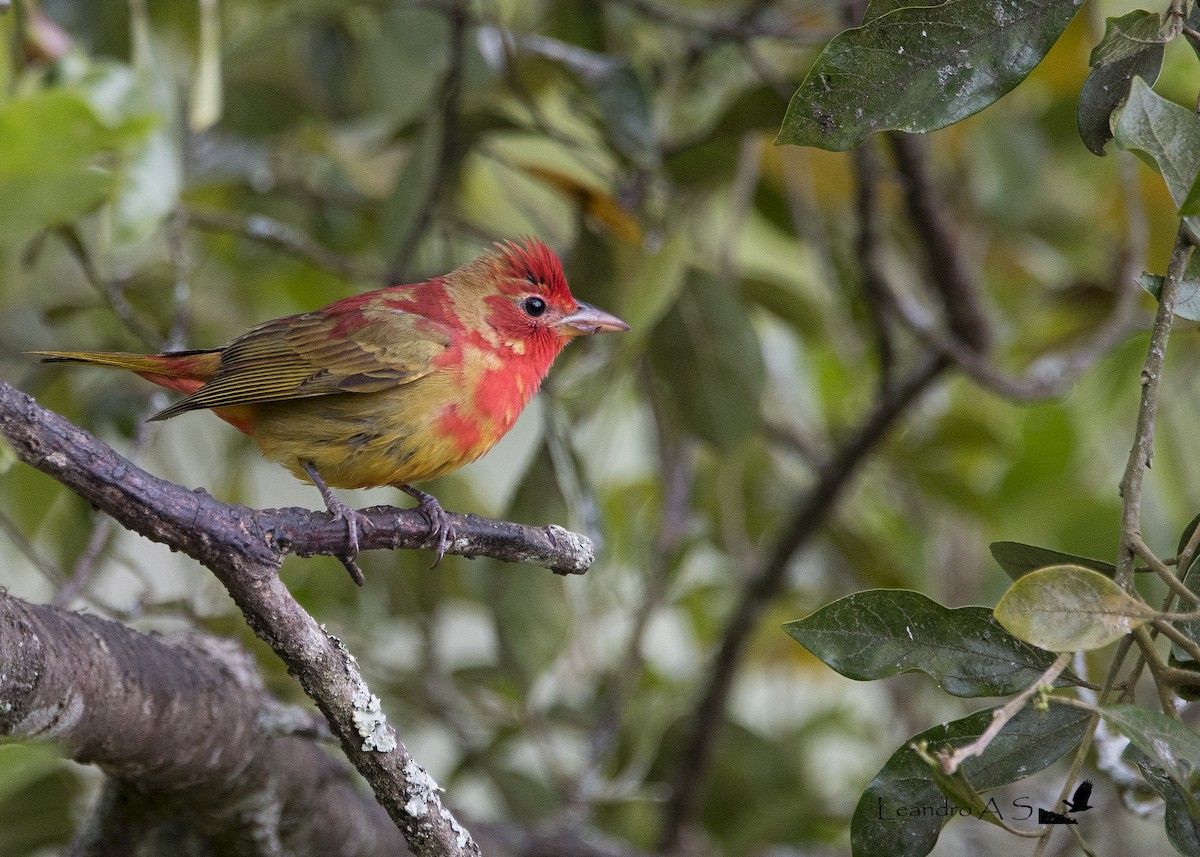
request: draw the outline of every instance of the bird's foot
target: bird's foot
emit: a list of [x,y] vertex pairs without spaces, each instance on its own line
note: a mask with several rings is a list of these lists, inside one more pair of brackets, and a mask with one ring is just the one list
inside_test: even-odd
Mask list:
[[348,548],[346,552],[337,556],[347,570],[356,585],[362,586],[366,580],[355,560],[359,551],[359,529],[366,531],[374,527],[369,517],[348,505],[334,494],[324,482],[311,462],[303,462],[302,467],[319,491],[334,522],[341,520],[346,522],[348,534]]
[[436,559],[431,568],[436,568],[440,563],[449,545],[457,536],[447,514],[435,497],[428,493],[408,485],[399,485],[401,490],[418,500],[418,509],[430,523],[430,538],[436,538]]

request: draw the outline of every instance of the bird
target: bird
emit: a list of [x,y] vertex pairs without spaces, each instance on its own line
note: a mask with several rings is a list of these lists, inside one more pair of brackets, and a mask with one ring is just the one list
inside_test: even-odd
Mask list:
[[1076,789],[1070,800],[1063,800],[1063,803],[1067,806],[1068,812],[1073,813],[1086,811],[1094,807],[1088,805],[1088,800],[1091,794],[1093,787],[1092,782],[1084,779]]
[[315,310],[259,323],[220,348],[147,354],[87,351],[33,351],[44,361],[123,368],[184,397],[148,418],[155,422],[205,408],[251,438],[262,453],[318,489],[333,519],[346,521],[349,546],[340,558],[360,586],[364,579],[354,560],[359,550],[359,530],[371,528],[370,519],[338,498],[331,489],[394,486],[415,498],[435,540],[438,564],[456,534],[437,498],[414,486],[450,472],[482,456],[510,430],[566,344],[578,336],[630,330],[622,319],[572,297],[559,257],[543,241],[531,237],[519,242],[507,241],[449,273],[416,284],[394,285],[345,297]]

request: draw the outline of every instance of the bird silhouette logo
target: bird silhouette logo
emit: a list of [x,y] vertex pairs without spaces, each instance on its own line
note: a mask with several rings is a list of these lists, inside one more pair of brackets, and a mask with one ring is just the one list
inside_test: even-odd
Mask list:
[[1092,783],[1085,779],[1076,789],[1070,800],[1062,800],[1067,808],[1068,813],[1084,812],[1092,808],[1088,803],[1093,787]]

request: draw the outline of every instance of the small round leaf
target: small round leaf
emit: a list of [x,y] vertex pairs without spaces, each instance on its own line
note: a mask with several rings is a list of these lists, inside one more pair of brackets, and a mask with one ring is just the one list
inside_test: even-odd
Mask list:
[[1129,595],[1112,580],[1095,571],[1074,565],[1058,565],[1038,570],[1023,576],[1012,585],[993,611],[998,622],[1014,636],[1047,650],[1061,652],[1096,649],[1119,639],[1157,615],[1154,609]]

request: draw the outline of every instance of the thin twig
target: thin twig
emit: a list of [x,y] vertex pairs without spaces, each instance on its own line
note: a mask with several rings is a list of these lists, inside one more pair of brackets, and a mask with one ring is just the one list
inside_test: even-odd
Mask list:
[[[1193,605],[1200,606],[1200,596],[1190,590],[1169,567],[1164,564],[1145,543],[1138,531],[1130,535],[1129,545],[1135,552],[1147,565],[1172,591],[1177,596]],[[1181,617],[1175,615],[1172,619],[1178,621]]]
[[1163,713],[1175,719],[1179,717],[1168,683],[1163,680],[1162,672],[1167,666],[1154,647],[1154,643],[1144,626],[1133,630],[1132,635],[1141,653],[1142,658],[1150,670],[1154,679],[1154,684],[1159,697],[1160,707]]
[[940,296],[949,329],[956,342],[976,355],[989,352],[992,340],[991,326],[980,300],[978,278],[970,268],[961,246],[960,227],[956,223],[944,194],[931,174],[927,140],[921,135],[892,132],[886,135],[905,185],[905,200],[914,227],[920,236],[929,264],[929,280]]
[[878,197],[878,180],[879,166],[873,147],[860,145],[854,152],[854,165],[857,182],[856,206],[858,230],[856,249],[861,271],[863,295],[880,365],[880,388],[885,394],[892,383],[896,353],[891,330],[885,309],[888,302],[886,268],[883,257],[884,244]]
[[1005,372],[986,355],[982,355],[955,337],[939,331],[935,318],[916,298],[896,286],[883,268],[879,282],[900,320],[926,345],[954,361],[958,368],[978,384],[1015,402],[1031,403],[1059,396],[1129,333],[1141,291],[1136,278],[1141,269],[1148,229],[1138,194],[1134,165],[1127,158],[1120,161],[1122,184],[1126,201],[1126,239],[1112,283],[1115,296],[1109,315],[1082,344],[1038,357],[1019,377]]
[[128,300],[116,281],[102,276],[96,268],[91,255],[78,230],[73,226],[61,226],[55,232],[79,266],[87,281],[105,301],[108,306],[120,322],[146,346],[156,349],[161,349],[164,339],[158,332],[144,322]]
[[[657,528],[657,537],[642,569],[643,593],[626,639],[623,657],[605,682],[589,742],[587,759],[570,792],[573,811],[582,816],[589,810],[601,772],[613,753],[620,735],[621,715],[628,697],[642,671],[645,634],[656,611],[660,608],[667,591],[667,578],[671,560],[685,537],[688,503],[695,474],[695,451],[692,443],[683,438],[671,436],[667,429],[671,422],[665,418],[652,385],[647,384],[649,401],[654,405],[656,437],[664,492],[661,523]],[[644,380],[649,372],[643,371],[640,375]]]
[[957,748],[952,752],[942,751],[937,754],[943,771],[948,774],[953,774],[966,759],[981,756],[1006,724],[1023,709],[1028,700],[1048,686],[1053,686],[1054,682],[1071,661],[1072,653],[1062,653],[1055,660],[1035,682],[1003,706],[993,711],[993,719],[987,728],[976,740]]
[[4,532],[19,552],[26,557],[38,572],[56,587],[61,587],[66,583],[67,578],[64,572],[44,557],[23,533],[17,523],[11,519],[4,510],[0,508],[0,531]]
[[1185,651],[1193,661],[1200,662],[1200,644],[1195,641],[1175,628],[1171,622],[1163,620],[1156,619],[1151,622],[1159,632],[1173,643]]
[[1160,296],[1146,359],[1141,374],[1141,394],[1133,444],[1120,485],[1120,494],[1122,498],[1121,543],[1116,566],[1116,581],[1126,589],[1133,589],[1134,537],[1140,532],[1141,488],[1144,475],[1152,460],[1158,397],[1167,344],[1174,319],[1174,309],[1180,283],[1193,251],[1186,229],[1181,224]]
[[[1122,501],[1121,536],[1115,575],[1117,582],[1131,592],[1134,587],[1134,535],[1140,534],[1140,509],[1142,480],[1153,451],[1153,435],[1161,373],[1173,320],[1173,313],[1179,287],[1192,251],[1186,228],[1181,223],[1164,282],[1141,376],[1141,394],[1133,444],[1120,485]],[[1060,800],[1068,797],[1093,743],[1095,728],[1094,721],[1076,748],[1071,769],[1060,793]],[[1121,640],[1110,665],[1100,696],[1102,703],[1117,684],[1117,679],[1135,639],[1131,633]],[[1045,853],[1053,827],[1047,827],[1034,851],[1033,857],[1040,857]],[[1134,686],[1130,682],[1122,691],[1121,699],[1132,699]],[[1076,701],[1061,699],[1066,704]]]

